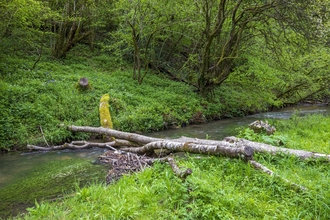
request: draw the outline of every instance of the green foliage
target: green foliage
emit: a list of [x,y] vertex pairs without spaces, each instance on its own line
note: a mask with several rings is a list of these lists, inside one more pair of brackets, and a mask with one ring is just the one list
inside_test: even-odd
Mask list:
[[287,142],[287,137],[285,136],[279,135],[277,134],[267,135],[266,132],[259,133],[255,133],[252,129],[248,128],[241,128],[240,127],[238,137],[253,141],[258,142],[260,142],[268,144],[275,146],[282,146],[286,144]]
[[[0,89],[2,96],[0,103],[1,110],[0,117],[2,126],[0,128],[0,149],[23,148],[27,143],[32,144],[45,145],[41,131],[41,127],[49,144],[55,144],[74,139],[86,139],[90,135],[81,133],[72,133],[66,130],[66,126],[72,124],[79,125],[100,126],[98,109],[99,105],[99,98],[105,93],[111,94],[110,105],[114,127],[119,130],[144,132],[163,129],[165,123],[178,123],[187,122],[199,109],[200,98],[192,92],[190,87],[155,75],[151,75],[145,79],[145,85],[138,87],[131,77],[130,68],[126,71],[114,70],[112,58],[102,55],[98,58],[96,53],[92,60],[84,56],[82,47],[72,49],[72,54],[82,54],[83,56],[72,56],[70,60],[56,61],[49,59],[40,62],[35,70],[29,70],[34,60],[20,59],[14,56],[5,58],[0,65],[1,74]],[[93,86],[93,89],[87,92],[79,92],[75,87],[77,82],[82,76],[86,77]]]
[[329,129],[330,117],[318,114],[313,114],[305,116],[299,116],[299,112],[295,113],[287,120],[277,120],[273,119],[268,121],[276,128],[276,132],[272,135],[268,135],[264,133],[260,133],[256,134],[251,129],[247,128],[240,128],[238,136],[252,141],[262,142],[277,146],[280,146],[288,148],[305,150],[313,152],[318,152],[328,154],[330,153]]
[[297,192],[280,179],[265,175],[240,160],[224,158],[203,156],[198,158],[191,156],[177,159],[180,166],[193,169],[193,174],[184,182],[175,176],[169,166],[164,164],[157,164],[152,168],[147,169],[140,173],[124,177],[116,183],[108,186],[100,185],[94,185],[78,189],[75,196],[57,203],[41,202],[36,207],[29,209],[29,213],[23,219],[41,219],[45,218],[58,219],[68,218],[72,219],[81,217],[95,219],[218,219],[293,219],[297,218],[316,219],[326,219],[330,217],[329,200],[329,190],[327,186],[329,179],[329,170],[324,162],[318,161],[313,163],[286,156],[280,158],[269,155],[263,156],[257,155],[257,160],[274,170],[280,175],[309,188],[308,192]]
[[275,120],[272,122],[277,129],[276,136],[285,136],[287,141],[285,142],[285,146],[289,148],[298,149],[302,149],[313,152],[319,152],[327,154],[330,154],[330,138],[329,129],[330,117],[318,114],[314,114],[305,116],[300,116],[295,114],[288,120]]

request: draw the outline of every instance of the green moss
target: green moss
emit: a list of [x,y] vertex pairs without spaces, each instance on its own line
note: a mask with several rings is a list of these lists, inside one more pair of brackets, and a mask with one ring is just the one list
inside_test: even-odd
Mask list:
[[100,123],[102,127],[107,128],[113,129],[113,125],[112,120],[110,114],[109,108],[109,104],[110,96],[107,94],[105,94],[101,97],[100,102],[99,109],[100,119]]

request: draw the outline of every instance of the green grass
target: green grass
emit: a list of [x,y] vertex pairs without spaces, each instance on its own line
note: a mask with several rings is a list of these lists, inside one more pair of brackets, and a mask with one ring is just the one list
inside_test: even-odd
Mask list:
[[[192,92],[190,87],[167,79],[163,77],[151,74],[147,75],[144,83],[141,87],[132,78],[132,69],[107,68],[104,63],[108,62],[108,66],[113,66],[111,58],[106,56],[100,56],[91,61],[89,59],[80,57],[70,60],[59,61],[47,60],[40,62],[35,70],[28,69],[33,64],[32,60],[13,58],[8,58],[1,67],[0,90],[2,97],[0,101],[0,119],[2,125],[0,129],[0,148],[7,149],[14,147],[23,147],[27,144],[44,144],[40,127],[42,128],[46,139],[51,145],[74,139],[85,139],[90,136],[83,134],[73,134],[67,131],[63,125],[76,124],[74,125],[99,126],[98,108],[100,96],[108,92],[111,97],[110,104],[114,127],[119,130],[141,132],[145,132],[164,129],[164,124],[177,124],[186,123],[196,112],[201,110],[199,103],[202,99]],[[92,90],[82,92],[75,88],[80,77],[88,77]]]
[[255,141],[262,142],[278,146],[295,149],[300,149],[315,152],[330,154],[330,133],[329,131],[330,117],[325,116],[320,114],[311,114],[304,117],[300,117],[297,112],[291,116],[289,120],[268,120],[270,124],[274,126],[277,130],[274,134],[269,136],[265,134],[254,134],[252,130],[248,128],[239,128],[239,136],[250,140]]
[[[271,177],[255,169],[240,159],[231,159],[222,157],[208,156],[197,157],[191,154],[176,158],[180,167],[191,168],[194,172],[183,182],[175,176],[168,165],[157,163],[154,167],[146,169],[142,172],[126,176],[114,184],[108,186],[97,184],[77,189],[75,196],[54,203],[46,202],[37,203],[35,208],[29,208],[29,214],[16,218],[27,219],[330,219],[330,190],[328,186],[330,179],[329,162],[322,159],[301,160],[293,156],[260,154],[255,155],[255,159],[272,170],[281,177]],[[295,116],[289,120],[280,120],[276,121],[277,130],[276,135],[286,136],[288,144],[298,142],[301,149],[310,150],[309,142],[313,142],[315,146],[322,147],[316,150],[321,153],[327,153],[321,149],[329,149],[329,142],[326,146],[320,135],[311,135],[321,129],[326,133],[330,133],[330,127],[326,125],[330,118],[319,115],[314,115],[301,118]],[[307,191],[301,191],[284,182],[282,177],[307,188]],[[296,136],[302,131],[312,134],[308,136]],[[316,119],[326,122],[324,123],[315,123]]]
[[[100,97],[107,92],[110,96],[110,107],[114,128],[118,130],[134,132],[147,132],[161,130],[167,127],[193,123],[196,116],[211,120],[226,117],[241,116],[247,113],[266,108],[268,102],[258,102],[251,106],[251,104],[255,98],[232,85],[224,85],[215,92],[215,97],[208,99],[201,97],[194,92],[194,88],[186,84],[169,80],[165,74],[151,72],[147,74],[142,85],[138,85],[137,81],[132,79],[132,66],[106,54],[96,52],[92,53],[83,46],[79,45],[71,50],[66,59],[58,60],[45,56],[40,61],[35,69],[31,69],[36,57],[12,56],[2,56],[0,66],[0,92],[1,96],[0,103],[0,149],[7,150],[14,148],[24,149],[26,144],[45,145],[41,128],[48,143],[53,145],[62,143],[66,141],[81,139],[88,139],[91,135],[80,133],[70,133],[64,125],[71,125],[100,126],[98,108]],[[82,77],[87,77],[93,89],[86,91],[80,91],[76,88],[78,80]]]
[[257,158],[263,163],[274,168],[277,173],[309,188],[307,192],[298,192],[279,179],[270,177],[254,169],[242,161],[216,157],[204,157],[197,159],[192,156],[185,159],[179,159],[181,166],[193,168],[193,173],[184,183],[174,175],[167,165],[158,164],[151,169],[147,169],[141,173],[125,177],[115,184],[110,186],[98,185],[93,185],[89,187],[78,189],[74,197],[55,203],[48,202],[37,204],[35,208],[29,209],[30,213],[22,218],[27,219],[153,219],[328,219],[330,215],[329,203],[330,199],[330,193],[327,185],[330,178],[330,173],[322,162],[313,164],[286,157],[281,158],[281,164],[267,161],[269,158]]

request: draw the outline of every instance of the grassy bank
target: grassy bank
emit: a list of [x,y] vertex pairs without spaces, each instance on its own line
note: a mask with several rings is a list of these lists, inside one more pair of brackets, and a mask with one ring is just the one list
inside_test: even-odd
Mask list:
[[[23,149],[28,144],[45,145],[43,134],[48,143],[53,145],[74,139],[87,139],[90,135],[82,134],[76,134],[66,131],[65,126],[70,124],[92,126],[100,126],[98,108],[100,97],[107,92],[110,96],[110,107],[115,129],[133,132],[147,132],[165,129],[172,126],[178,126],[226,117],[239,116],[258,110],[264,109],[271,104],[268,98],[263,96],[259,90],[246,90],[236,82],[229,83],[216,90],[214,98],[208,99],[201,97],[194,92],[194,88],[185,84],[168,79],[166,75],[159,73],[147,73],[142,85],[138,85],[137,81],[133,80],[131,66],[108,55],[96,52],[92,54],[81,45],[72,49],[65,59],[57,60],[44,56],[35,69],[31,69],[37,57],[13,56],[2,55],[2,61],[0,65],[0,91],[1,95],[0,106],[0,149],[7,150],[14,148]],[[80,91],[76,86],[81,77],[88,77],[92,90]]]
[[[328,186],[330,179],[329,163],[323,160],[302,160],[289,156],[256,155],[255,159],[270,168],[280,176],[308,188],[307,192],[298,191],[279,178],[269,176],[256,170],[239,159],[231,159],[220,157],[187,155],[177,159],[180,166],[192,168],[193,174],[184,182],[175,176],[168,165],[158,164],[140,173],[125,177],[115,184],[109,186],[94,184],[88,187],[78,189],[72,197],[55,203],[45,202],[39,204],[34,208],[29,209],[29,214],[20,218],[24,219],[330,219],[330,190]],[[313,150],[324,153],[330,153],[330,131],[329,127],[330,117],[316,115],[303,118],[295,116],[288,120],[277,120],[272,122],[277,128],[277,132],[268,138],[274,142],[280,140],[283,147],[291,147],[308,150]],[[266,139],[263,135],[250,136],[250,139]],[[242,130],[241,134],[247,137],[248,131]]]

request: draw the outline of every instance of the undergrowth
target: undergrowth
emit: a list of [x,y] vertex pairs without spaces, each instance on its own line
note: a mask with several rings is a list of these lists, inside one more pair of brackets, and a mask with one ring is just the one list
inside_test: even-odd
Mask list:
[[[31,69],[36,58],[12,55],[8,56],[3,55],[0,65],[0,91],[1,95],[0,104],[0,149],[7,150],[14,148],[24,149],[27,144],[46,145],[44,138],[51,145],[60,144],[66,141],[90,138],[90,135],[81,133],[72,133],[66,130],[66,125],[100,126],[98,112],[99,98],[107,92],[110,96],[110,109],[115,129],[132,132],[150,132],[195,123],[226,117],[242,116],[252,111],[260,110],[267,106],[267,102],[256,102],[252,108],[248,103],[252,103],[253,98],[237,89],[234,85],[224,85],[215,92],[215,97],[203,98],[194,92],[194,88],[186,84],[170,80],[164,73],[147,73],[142,85],[138,85],[137,81],[132,79],[132,68],[123,62],[117,62],[118,59],[97,51],[92,53],[81,45],[72,49],[65,59],[57,60],[45,55],[37,65],[35,69]],[[86,91],[80,91],[77,87],[78,80],[82,77],[86,77],[89,81],[91,89]]]
[[145,219],[330,219],[329,203],[330,199],[330,193],[327,185],[330,178],[330,173],[323,160],[312,163],[285,156],[278,159],[272,156],[256,156],[258,161],[268,166],[281,176],[309,188],[306,192],[297,191],[280,179],[266,175],[256,170],[240,160],[216,157],[197,157],[188,154],[186,158],[177,158],[181,166],[190,167],[194,173],[183,182],[175,176],[168,165],[158,164],[139,173],[124,177],[117,183],[109,186],[94,184],[88,187],[77,188],[76,194],[72,197],[55,203],[44,202],[36,203],[36,207],[29,209],[29,214],[21,217],[23,219]]

